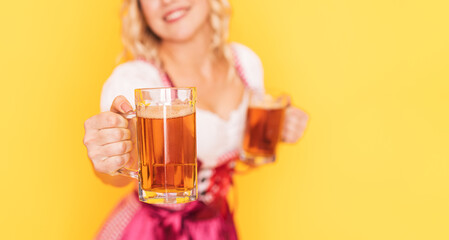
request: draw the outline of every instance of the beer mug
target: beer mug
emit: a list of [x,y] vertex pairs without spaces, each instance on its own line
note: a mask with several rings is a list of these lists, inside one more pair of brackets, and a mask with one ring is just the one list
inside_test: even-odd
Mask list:
[[117,173],[139,179],[139,199],[144,202],[153,204],[164,203],[187,203],[197,199],[197,160],[195,103],[196,105],[196,88],[148,88],[135,90],[135,98],[136,110],[122,115],[128,119],[137,118],[136,129],[138,153],[138,171],[126,167],[119,169]]
[[250,93],[249,106],[248,106],[242,150],[240,155],[241,161],[249,165],[256,166],[272,162],[274,162],[276,157],[276,146],[280,139],[282,131],[285,112],[289,99],[288,95],[280,95],[276,97],[266,93],[256,92],[254,91]]

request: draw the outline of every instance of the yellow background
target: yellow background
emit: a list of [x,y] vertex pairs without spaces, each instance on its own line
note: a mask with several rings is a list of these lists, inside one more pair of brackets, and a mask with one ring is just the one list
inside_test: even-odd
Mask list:
[[[449,239],[449,30],[449,1],[377,0],[327,0],[313,1],[291,0],[232,0],[234,14],[231,26],[231,39],[245,44],[258,53],[264,63],[267,88],[287,89],[295,103],[310,114],[311,120],[304,138],[297,145],[281,145],[277,163],[236,178],[238,201],[236,219],[241,239]],[[104,185],[95,177],[82,143],[84,120],[98,112],[101,86],[115,66],[115,59],[121,49],[119,37],[119,1],[101,0],[61,1],[53,0],[2,1],[0,9],[1,144],[2,157],[0,215],[1,239],[91,239],[109,211],[130,188],[118,189]]]

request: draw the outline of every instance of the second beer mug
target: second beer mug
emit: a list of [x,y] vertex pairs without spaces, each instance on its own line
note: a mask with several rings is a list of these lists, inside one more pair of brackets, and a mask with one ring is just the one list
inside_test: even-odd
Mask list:
[[250,165],[260,165],[272,162],[275,160],[276,148],[277,144],[280,139],[283,125],[285,110],[288,103],[288,96],[284,95],[277,97],[264,93],[256,92],[251,92],[249,106],[247,112],[245,131],[243,141],[243,149],[240,157],[242,161]]
[[137,117],[137,141],[139,160],[139,171],[126,168],[119,169],[118,173],[139,179],[139,197],[141,201],[148,203],[186,203],[197,199],[197,172],[195,107],[196,101],[196,88],[156,88],[152,89],[135,89],[135,100],[136,108],[135,112],[124,114],[127,119]]

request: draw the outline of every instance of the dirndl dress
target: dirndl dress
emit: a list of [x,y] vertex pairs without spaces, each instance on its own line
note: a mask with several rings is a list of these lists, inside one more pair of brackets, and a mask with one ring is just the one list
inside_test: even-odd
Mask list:
[[[228,204],[226,198],[228,191],[232,187],[235,162],[238,158],[243,133],[248,101],[247,90],[239,107],[232,112],[228,120],[222,119],[213,113],[197,108],[198,173],[198,183],[199,201],[182,204],[161,204],[154,205],[140,202],[136,191],[132,192],[123,199],[112,212],[98,233],[96,239],[113,240],[117,239],[128,240],[178,239],[211,240],[237,239],[237,233],[233,218],[233,213]],[[160,87],[174,87],[173,83],[167,74],[153,64],[142,60],[135,60],[120,65],[116,68],[103,87],[101,105],[102,111],[107,111],[115,97],[123,94],[130,102],[134,102],[133,90],[137,88]],[[232,43],[231,48],[234,54],[235,69],[246,89],[263,90],[263,75],[262,66],[257,55],[248,48],[240,44]]]

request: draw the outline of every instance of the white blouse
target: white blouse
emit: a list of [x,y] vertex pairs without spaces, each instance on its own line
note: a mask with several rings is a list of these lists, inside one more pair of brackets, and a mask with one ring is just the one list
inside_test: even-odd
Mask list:
[[[222,163],[225,159],[226,154],[238,151],[241,147],[247,108],[248,102],[247,93],[245,90],[245,96],[238,108],[233,111],[228,120],[224,120],[214,113],[209,111],[198,108],[196,110],[197,122],[197,155],[202,164],[201,170],[212,169]],[[134,89],[141,88],[167,87],[167,83],[162,78],[160,72],[156,67],[145,61],[137,60],[133,60],[122,64],[116,67],[113,72],[104,85],[101,96],[101,111],[109,111],[111,105],[115,97],[119,95],[125,96],[130,103],[134,104]],[[235,66],[247,88],[263,91],[264,87],[263,76],[263,70],[261,62],[259,58],[254,52],[244,45],[236,43],[231,43],[231,47],[234,53]]]

